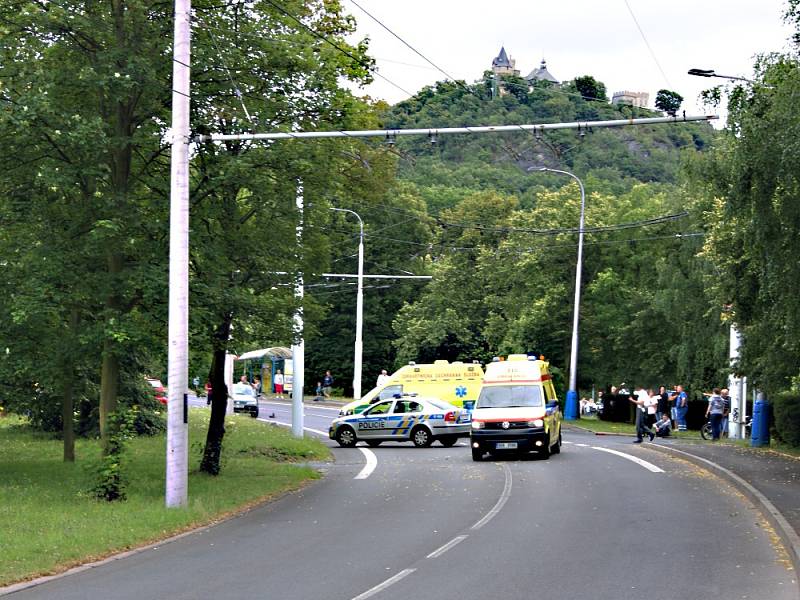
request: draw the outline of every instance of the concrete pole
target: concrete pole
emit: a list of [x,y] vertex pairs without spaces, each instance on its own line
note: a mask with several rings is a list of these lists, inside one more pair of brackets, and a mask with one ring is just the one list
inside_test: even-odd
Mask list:
[[353,215],[359,220],[360,228],[360,239],[358,253],[357,296],[356,319],[356,327],[354,357],[354,366],[353,381],[354,399],[357,400],[361,398],[362,365],[363,359],[363,306],[364,252],[364,228],[363,221],[359,215],[352,210],[332,207],[331,210],[335,211],[348,213]]
[[[745,439],[745,431],[744,427],[746,407],[746,399],[743,378],[738,377],[732,372],[729,376],[728,387],[731,398],[731,409],[728,417],[729,421],[729,438],[734,439]],[[729,341],[729,356],[730,366],[734,367],[739,357],[739,351],[741,343],[741,335],[735,323],[732,323],[730,328]]]
[[543,167],[539,171],[559,173],[573,178],[579,185],[581,197],[579,225],[579,231],[574,300],[569,379],[569,388],[566,399],[564,416],[566,420],[574,420],[578,418],[577,377],[578,349],[578,328],[580,313],[580,305],[584,233],[585,213],[585,191],[581,180],[571,172]]
[[190,45],[191,39],[190,20],[191,0],[175,0],[172,118],[171,186],[168,323],[168,403],[165,500],[167,507],[185,507],[188,499],[188,402],[186,391],[188,383],[188,278],[189,186]]
[[[295,295],[298,305],[293,318],[293,341],[292,350],[293,370],[292,393],[292,432],[295,437],[302,438],[304,434],[303,396],[304,388],[304,339],[303,302],[304,292],[302,267],[298,267],[295,283]],[[297,256],[301,264],[303,256],[304,194],[302,183],[298,183],[296,195],[296,204],[299,218],[296,230]]]

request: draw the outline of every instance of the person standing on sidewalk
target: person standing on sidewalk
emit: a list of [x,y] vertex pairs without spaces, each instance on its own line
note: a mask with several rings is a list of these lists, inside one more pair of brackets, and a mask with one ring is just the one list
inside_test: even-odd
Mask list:
[[688,396],[684,390],[682,385],[676,385],[676,393],[671,396],[669,400],[674,401],[676,413],[677,429],[680,431],[686,431],[686,416],[688,409]]
[[731,398],[729,394],[729,390],[727,388],[723,388],[720,394],[723,400],[724,404],[724,409],[723,416],[721,422],[721,437],[728,438],[729,422],[729,415],[731,407]]
[[666,414],[669,418],[670,412],[670,408],[669,395],[666,391],[665,386],[660,386],[659,390],[657,406],[656,411],[657,420],[661,420],[662,415]]
[[721,396],[719,388],[714,388],[710,397],[708,406],[706,412],[706,418],[710,417],[712,432],[712,441],[717,441],[720,439],[721,425],[722,417],[724,413],[724,401]]
[[334,380],[331,374],[331,370],[327,370],[323,378],[322,385],[323,383],[323,392],[325,400],[330,400],[332,391],[332,387]]
[[651,442],[655,435],[651,429],[646,425],[647,413],[646,405],[650,402],[650,395],[641,386],[637,386],[633,395],[629,395],[629,400],[633,403],[637,405],[636,410],[636,431],[637,439],[632,443],[642,443],[644,433],[648,434]]
[[284,376],[281,370],[277,370],[277,371],[273,379],[273,381],[277,398],[283,399],[284,384],[285,380]]

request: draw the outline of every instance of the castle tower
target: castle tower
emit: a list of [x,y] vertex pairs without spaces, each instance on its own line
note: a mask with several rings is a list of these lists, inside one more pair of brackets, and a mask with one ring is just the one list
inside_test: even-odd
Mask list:
[[509,58],[503,46],[501,49],[497,57],[492,60],[492,71],[498,75],[510,75],[519,76],[520,72],[514,68],[516,60]]

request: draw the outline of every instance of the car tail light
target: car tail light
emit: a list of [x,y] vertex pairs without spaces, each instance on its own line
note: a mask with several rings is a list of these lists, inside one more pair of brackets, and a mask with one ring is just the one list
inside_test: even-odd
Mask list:
[[456,413],[457,412],[451,411],[447,413],[446,413],[443,419],[447,422],[455,422],[457,418]]

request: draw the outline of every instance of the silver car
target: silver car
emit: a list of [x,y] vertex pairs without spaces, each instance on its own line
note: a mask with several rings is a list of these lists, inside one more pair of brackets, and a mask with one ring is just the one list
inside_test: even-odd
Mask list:
[[428,447],[436,439],[445,447],[453,446],[460,437],[469,437],[471,418],[469,412],[436,398],[405,395],[400,397],[380,401],[372,405],[361,413],[337,418],[332,421],[329,431],[329,437],[343,447],[354,447],[358,441],[363,441],[374,448],[385,441],[411,441],[418,447]]

